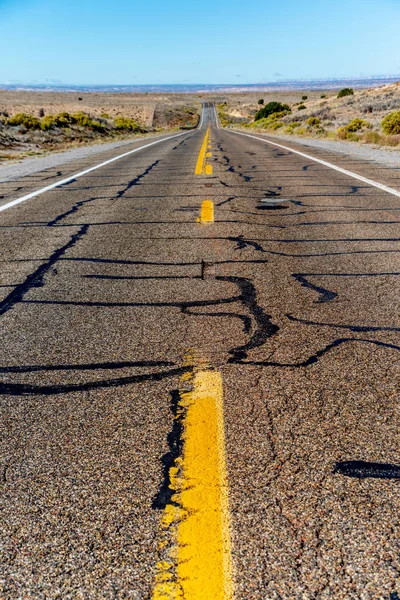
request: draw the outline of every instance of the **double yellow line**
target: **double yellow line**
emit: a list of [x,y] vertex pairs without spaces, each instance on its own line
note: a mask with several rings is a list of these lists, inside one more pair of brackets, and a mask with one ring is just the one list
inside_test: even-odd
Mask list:
[[208,175],[213,173],[212,165],[206,163],[206,158],[211,156],[211,152],[207,151],[209,146],[210,134],[210,128],[208,128],[205,135],[198,157],[195,170],[196,175],[206,174]]
[[[210,143],[210,128],[208,128],[205,135],[198,157],[195,170],[195,175],[200,175],[204,174],[209,175],[213,173],[212,165],[207,163],[205,160],[213,155],[209,150],[211,146]],[[214,203],[210,200],[203,200],[201,208],[200,215],[197,219],[197,222],[204,224],[214,222]]]
[[188,392],[181,392],[177,416],[184,423],[183,455],[177,459],[169,474],[170,488],[174,492],[170,503],[166,506],[161,525],[161,538],[159,548],[162,558],[158,563],[152,600],[233,600],[233,586],[228,490],[226,472],[223,412],[223,397],[222,378],[219,372],[203,368],[184,378],[183,385],[191,384],[192,390]]

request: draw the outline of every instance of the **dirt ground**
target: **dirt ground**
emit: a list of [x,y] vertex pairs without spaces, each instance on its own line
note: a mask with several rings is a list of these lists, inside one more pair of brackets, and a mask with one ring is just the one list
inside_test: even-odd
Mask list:
[[[385,115],[395,110],[400,110],[400,82],[369,89],[355,89],[354,95],[337,99],[337,90],[302,90],[263,92],[242,92],[183,94],[85,92],[18,91],[0,90],[0,163],[83,145],[108,141],[114,137],[127,137],[135,134],[131,132],[115,131],[114,120],[119,117],[134,119],[144,131],[158,131],[192,127],[197,124],[202,99],[214,101],[226,118],[225,124],[252,126],[260,127],[258,123],[252,124],[255,114],[262,107],[257,102],[262,98],[265,105],[273,100],[290,105],[291,113],[282,119],[282,128],[273,132],[278,133],[289,133],[296,136],[321,137],[336,137],[339,129],[358,117],[370,123],[370,130],[382,134],[381,121]],[[23,127],[12,127],[7,124],[7,119],[20,112],[39,118],[64,112],[72,114],[79,112],[87,113],[92,119],[101,119],[107,130],[101,132],[86,128],[53,128],[49,131],[29,130]],[[316,127],[307,126],[307,119],[311,116],[317,117],[321,123]],[[383,136],[376,143],[386,143]]]
[[[201,108],[201,98],[182,94],[173,94],[169,95],[138,93],[89,93],[0,90],[0,164],[10,160],[19,160],[27,156],[42,155],[50,151],[58,151],[82,145],[105,142],[116,137],[128,137],[135,134],[131,131],[118,130],[115,126],[115,119],[119,117],[132,119],[138,123],[141,131],[164,131],[193,127],[197,125]],[[10,126],[7,121],[20,112],[41,119],[45,116],[67,113],[71,115],[82,112],[105,125],[102,132],[89,127],[53,127],[43,132],[40,128],[31,129],[21,126]]]
[[[400,111],[400,82],[368,89],[354,89],[354,95],[337,98],[338,90],[319,91],[281,92],[234,95],[219,98],[219,109],[232,124],[248,123],[257,128],[263,124],[252,123],[256,112],[261,106],[257,104],[259,98],[264,98],[264,105],[272,101],[277,101],[290,105],[291,113],[281,119],[285,127],[274,129],[274,133],[288,133],[293,135],[313,137],[338,137],[338,139],[346,139],[343,133],[338,135],[338,130],[349,124],[353,119],[358,118],[366,122],[362,130],[348,137],[352,141],[357,141],[385,145],[400,146],[400,136],[384,136],[381,126],[382,119],[388,114],[395,111]],[[316,117],[320,122],[318,126],[311,127],[307,123],[308,117]],[[381,138],[370,136],[371,132],[376,132]],[[301,96],[307,96],[303,101]]]

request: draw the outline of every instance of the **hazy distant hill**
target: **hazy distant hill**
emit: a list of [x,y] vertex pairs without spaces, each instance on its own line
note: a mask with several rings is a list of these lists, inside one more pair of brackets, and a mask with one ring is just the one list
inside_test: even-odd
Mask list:
[[368,78],[355,78],[339,79],[335,78],[310,80],[293,80],[255,83],[251,84],[170,84],[136,85],[64,85],[57,83],[48,83],[44,84],[15,82],[6,84],[0,84],[0,89],[19,90],[35,90],[59,92],[102,92],[125,93],[210,93],[258,91],[279,91],[301,89],[314,90],[338,89],[349,86],[355,88],[368,88],[396,82],[400,80],[400,75],[376,76]]

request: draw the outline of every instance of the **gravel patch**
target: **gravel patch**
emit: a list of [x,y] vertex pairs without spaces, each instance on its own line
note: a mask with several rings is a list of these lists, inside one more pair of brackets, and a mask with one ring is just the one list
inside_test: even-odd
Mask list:
[[156,136],[143,135],[121,141],[103,144],[99,144],[77,148],[68,151],[52,153],[43,157],[28,158],[24,159],[17,163],[7,164],[0,166],[0,182],[4,182],[19,178],[48,169],[60,166],[60,165],[87,157],[93,155],[102,153],[112,149],[125,146],[133,143],[140,139],[145,139]]

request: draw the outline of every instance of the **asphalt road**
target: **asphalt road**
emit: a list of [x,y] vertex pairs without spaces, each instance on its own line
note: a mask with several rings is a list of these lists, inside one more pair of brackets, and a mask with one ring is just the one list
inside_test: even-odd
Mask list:
[[[0,582],[0,599],[139,599],[161,598],[261,600],[318,599],[395,599],[400,597],[399,277],[400,273],[399,198],[286,150],[216,127],[214,109],[206,103],[202,128],[139,151],[0,213],[1,241],[1,293]],[[198,371],[219,374],[223,387],[224,453],[229,519],[232,588],[222,596],[205,589],[198,596],[156,589],[165,555],[162,523],[167,510],[176,507],[171,471],[185,453],[185,416],[179,408],[180,394],[196,387],[190,377]],[[0,206],[122,153],[113,151],[0,185]],[[400,170],[309,149],[307,153],[399,190]],[[207,162],[211,169],[194,174],[208,125],[210,129]],[[201,206],[206,198],[214,203],[214,223],[198,223]]]

